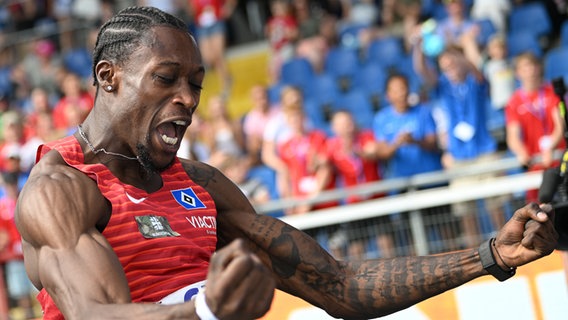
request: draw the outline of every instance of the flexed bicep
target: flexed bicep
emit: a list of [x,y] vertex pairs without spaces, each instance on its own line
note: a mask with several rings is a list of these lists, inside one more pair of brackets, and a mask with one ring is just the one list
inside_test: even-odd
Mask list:
[[89,310],[89,305],[93,303],[122,303],[131,301],[126,278],[116,255],[106,240],[96,228],[97,224],[109,209],[106,201],[92,180],[70,167],[39,165],[32,173],[20,195],[16,212],[16,224],[22,236],[26,268],[32,281],[38,289],[45,289],[65,316],[69,318],[80,318],[82,313]]

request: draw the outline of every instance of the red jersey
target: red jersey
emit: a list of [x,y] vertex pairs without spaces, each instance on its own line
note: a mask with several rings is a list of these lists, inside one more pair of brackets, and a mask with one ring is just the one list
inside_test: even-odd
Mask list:
[[[97,182],[98,187],[103,195],[113,205],[110,219],[102,234],[112,246],[126,274],[133,302],[155,302],[175,291],[189,285],[206,279],[209,261],[216,248],[216,208],[213,200],[207,191],[191,180],[177,158],[172,166],[161,173],[163,185],[157,192],[149,193],[122,182],[116,177],[102,164],[85,164],[81,147],[73,135],[43,146],[38,151],[39,158],[53,148],[60,153],[68,165],[81,171]],[[37,297],[44,311],[44,319],[64,319],[44,288]]]
[[11,260],[18,259],[23,259],[21,236],[18,231],[14,221],[13,214],[16,204],[16,200],[5,197],[0,200],[0,231],[7,240],[4,247],[0,247],[0,263],[4,263]]
[[[523,143],[527,150],[529,155],[533,156],[541,152],[541,147],[545,147],[547,137],[551,135],[554,129],[554,125],[553,114],[559,112],[558,106],[560,101],[553,89],[551,85],[545,85],[538,90],[533,92],[527,92],[521,89],[517,90],[510,99],[505,109],[507,125],[513,123],[518,123],[521,129]],[[563,149],[565,145],[563,138],[554,149]]]
[[[364,146],[375,141],[373,131],[366,130],[358,133],[355,138],[351,147],[346,146],[343,140],[337,137],[332,137],[327,140],[326,147],[329,159],[335,170],[340,182],[345,187],[355,186],[361,183],[371,182],[380,180],[378,165],[378,161],[374,160],[368,160],[361,157],[357,153],[363,150]],[[348,204],[362,200],[358,197],[351,197],[347,199]]]
[[289,37],[290,30],[297,29],[297,23],[293,16],[277,16],[269,19],[267,23],[267,34],[269,42],[274,51],[278,51],[284,46],[293,42]]
[[[53,124],[56,129],[65,129],[76,124],[76,122],[82,122],[84,117],[89,113],[93,106],[94,100],[90,93],[84,92],[77,98],[62,97],[53,109]],[[73,119],[73,123],[70,123],[69,119]]]
[[222,13],[222,9],[224,4],[224,0],[190,0],[190,4],[192,7],[194,12],[195,20],[199,27],[208,27],[212,25],[216,22],[223,19]]
[[309,163],[313,162],[315,157],[325,157],[325,141],[326,137],[324,133],[320,131],[313,131],[305,135],[292,137],[278,147],[278,152],[281,158],[287,165],[289,172],[290,179],[292,187],[292,195],[297,196],[309,195],[314,189],[315,179],[314,173],[309,170]]

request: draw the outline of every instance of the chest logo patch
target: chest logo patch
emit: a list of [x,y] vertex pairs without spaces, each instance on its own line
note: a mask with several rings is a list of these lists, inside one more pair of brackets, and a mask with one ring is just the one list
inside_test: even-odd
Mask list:
[[144,237],[148,239],[156,238],[171,237],[176,237],[180,235],[178,232],[173,231],[168,221],[165,217],[159,216],[150,215],[146,216],[136,216],[135,219],[138,225],[139,230]]
[[199,199],[191,187],[186,189],[183,189],[171,191],[174,198],[181,206],[188,210],[206,208],[203,202]]

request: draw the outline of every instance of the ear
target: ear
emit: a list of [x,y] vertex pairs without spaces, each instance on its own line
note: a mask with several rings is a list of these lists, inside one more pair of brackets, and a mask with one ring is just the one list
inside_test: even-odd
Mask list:
[[97,79],[97,81],[102,89],[110,86],[115,90],[117,89],[119,82],[117,78],[116,67],[113,63],[107,60],[102,60],[97,63],[95,68],[95,72]]

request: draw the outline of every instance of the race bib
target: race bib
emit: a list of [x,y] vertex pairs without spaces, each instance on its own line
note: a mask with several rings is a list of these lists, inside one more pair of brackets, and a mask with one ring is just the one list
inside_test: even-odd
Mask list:
[[174,292],[165,297],[156,303],[161,304],[169,305],[172,304],[183,303],[191,300],[196,294],[205,289],[206,280],[205,280],[189,285]]
[[198,19],[199,23],[200,26],[204,27],[208,27],[214,24],[217,20],[214,10],[211,8],[209,8],[205,10],[200,15]]
[[306,177],[302,177],[299,183],[299,191],[305,194],[308,194],[312,192],[316,189],[317,183],[316,178],[313,176],[310,176]]
[[455,137],[464,142],[467,142],[471,140],[475,134],[475,129],[473,126],[466,122],[463,121],[459,123],[454,127],[453,133]]
[[552,140],[550,136],[546,135],[547,136],[542,136],[539,140],[539,145],[540,151],[546,151],[551,149],[552,147]]

